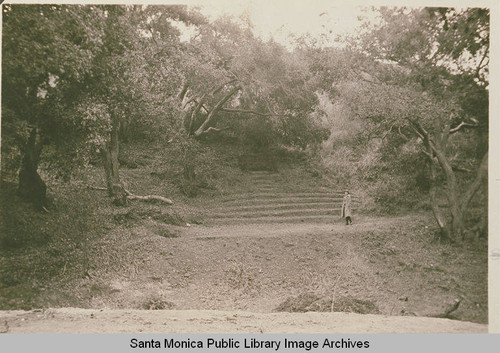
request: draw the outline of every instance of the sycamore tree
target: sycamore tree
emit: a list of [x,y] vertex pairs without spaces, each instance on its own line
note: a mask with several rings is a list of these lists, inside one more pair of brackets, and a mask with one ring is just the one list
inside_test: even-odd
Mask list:
[[[393,68],[382,73],[374,73],[374,79],[368,81],[359,76],[356,82],[346,82],[338,88],[345,98],[380,138],[397,134],[405,141],[410,140],[428,161],[429,192],[432,208],[443,239],[455,240],[464,237],[465,224],[464,216],[473,197],[480,188],[485,186],[484,181],[487,175],[488,101],[489,11],[484,9],[473,9],[457,10],[448,8],[396,9],[381,8],[380,12],[381,24],[360,38],[356,44],[357,49],[379,61],[382,66]],[[441,190],[447,198],[447,213],[439,207],[438,194]]]
[[149,85],[151,94],[165,109],[176,113],[175,123],[182,123],[185,134],[199,140],[206,136],[224,131],[243,138],[256,125],[269,127],[276,142],[304,147],[309,143],[317,142],[324,137],[324,132],[310,116],[317,101],[308,66],[301,56],[272,41],[265,42],[255,37],[250,23],[243,18],[222,17],[210,22],[195,9],[182,6],[148,6],[145,10],[145,19],[140,26],[147,42],[143,83]]
[[303,147],[321,140],[324,136],[324,131],[310,116],[317,102],[315,88],[311,84],[311,75],[306,64],[298,54],[290,52],[281,45],[272,41],[265,42],[255,37],[251,29],[251,25],[241,20],[224,17],[214,22],[200,27],[189,43],[188,47],[190,58],[185,63],[186,104],[184,106],[187,112],[185,123],[187,133],[198,139],[208,134],[227,130],[246,141],[250,135],[255,136],[255,128],[265,127],[269,143],[278,143]]

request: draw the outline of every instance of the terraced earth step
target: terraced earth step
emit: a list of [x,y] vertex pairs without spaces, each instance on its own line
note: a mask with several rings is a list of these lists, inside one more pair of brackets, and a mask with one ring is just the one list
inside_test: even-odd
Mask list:
[[278,173],[277,172],[267,171],[249,171],[248,174],[253,175],[278,175]]
[[252,174],[254,175],[249,175],[249,178],[253,180],[262,180],[275,181],[273,182],[280,180],[281,178],[282,177],[277,174],[262,174],[258,175]]
[[310,209],[327,208],[333,208],[337,206],[331,202],[317,202],[315,203],[263,203],[258,203],[246,205],[238,205],[230,204],[215,208],[214,211],[225,212],[250,211],[282,210],[291,209],[302,209],[306,208]]
[[[344,194],[332,192],[314,192],[298,190],[289,191],[287,190],[280,189],[278,190],[257,190],[253,192],[248,192],[230,196],[227,198],[242,198],[260,196],[266,197],[273,196],[298,197],[330,197],[339,198],[343,199]],[[358,197],[351,195],[351,200],[357,199]]]
[[[338,199],[323,197],[306,197],[308,198],[300,197],[284,197],[280,198],[254,198],[231,200],[227,200],[223,202],[218,206],[223,207],[250,206],[269,205],[298,204],[323,203],[327,203],[331,205],[342,205],[342,199]],[[351,205],[355,206],[359,205],[359,201],[353,201]]]
[[256,211],[227,212],[213,213],[210,218],[251,218],[274,217],[301,216],[327,215],[340,214],[340,208],[336,209],[328,208],[322,208],[320,209],[312,209],[278,210]]
[[[333,193],[311,192],[302,192],[298,191],[292,192],[288,192],[280,191],[282,192],[277,192],[261,191],[263,192],[245,193],[237,195],[233,195],[226,197],[223,201],[235,200],[240,199],[253,199],[260,198],[264,199],[271,198],[312,198],[343,199],[343,194]],[[353,201],[357,199],[356,197],[352,197]]]
[[278,179],[272,177],[268,177],[264,178],[265,177],[260,177],[256,178],[254,177],[250,179],[250,182],[257,184],[264,183],[271,184],[275,185],[281,183],[282,181]]
[[309,215],[305,216],[283,216],[279,217],[273,216],[268,217],[252,218],[243,218],[245,217],[234,218],[226,219],[228,218],[209,219],[204,222],[204,225],[223,225],[246,224],[251,224],[274,223],[297,223],[308,222],[323,223],[333,223],[337,218],[333,215]]
[[263,189],[268,192],[287,193],[302,193],[329,194],[344,195],[344,192],[337,192],[330,189],[315,189],[313,192],[309,189],[293,188],[294,189],[285,188],[281,185],[250,185],[251,188],[257,190]]
[[277,180],[273,178],[269,178],[262,179],[264,178],[255,179],[253,178],[249,181],[256,184],[269,185],[280,185],[280,180]]

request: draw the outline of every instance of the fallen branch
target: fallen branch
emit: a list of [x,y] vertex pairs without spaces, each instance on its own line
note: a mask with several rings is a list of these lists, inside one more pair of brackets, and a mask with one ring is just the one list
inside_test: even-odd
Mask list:
[[[133,194],[129,191],[125,189],[124,189],[127,199],[132,200],[138,200],[149,201],[153,200],[160,201],[166,203],[173,206],[174,202],[172,200],[162,196],[156,195],[150,195],[142,196]],[[90,189],[102,191],[107,191],[107,188],[103,187],[99,187],[87,185],[88,188]]]
[[173,201],[165,197],[157,195],[153,195],[141,196],[133,194],[129,191],[125,189],[124,190],[127,196],[127,199],[134,200],[143,200],[147,201],[152,200],[160,201],[166,203],[170,205],[173,205]]
[[462,122],[457,126],[455,127],[450,129],[449,133],[452,134],[460,130],[460,129],[469,127],[470,128],[476,128],[480,125],[476,124],[472,124],[464,122]]

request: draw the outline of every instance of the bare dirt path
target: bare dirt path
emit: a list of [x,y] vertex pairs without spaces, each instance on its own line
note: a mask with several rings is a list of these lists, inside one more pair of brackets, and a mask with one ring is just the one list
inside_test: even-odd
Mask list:
[[[168,226],[170,236],[164,236],[163,227],[152,220],[114,229],[103,241],[114,244],[113,252],[107,247],[108,260],[119,258],[122,267],[112,269],[105,262],[90,273],[90,277],[71,288],[71,293],[90,293],[89,304],[88,309],[62,308],[28,312],[6,311],[0,313],[0,331],[11,332],[270,332],[340,332],[363,333],[386,332],[487,332],[487,315],[486,260],[476,247],[457,247],[433,243],[428,224],[432,222],[424,214],[391,218],[357,218],[354,226],[347,227],[341,223],[277,223],[176,227]],[[460,306],[453,314],[454,320],[431,317],[443,313],[453,300],[460,300]]]
[[352,313],[256,313],[237,311],[164,310],[156,311],[134,310],[84,309],[62,308],[35,312],[9,311],[0,313],[0,332],[19,333],[487,333],[487,325],[443,319],[417,317],[393,317],[378,315],[363,315]]

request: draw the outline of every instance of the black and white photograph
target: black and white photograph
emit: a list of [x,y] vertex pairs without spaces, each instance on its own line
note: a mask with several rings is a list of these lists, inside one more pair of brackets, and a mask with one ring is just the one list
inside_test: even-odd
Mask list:
[[488,206],[495,203],[495,176],[489,166],[496,124],[490,137],[490,103],[498,108],[498,96],[490,95],[490,2],[454,3],[366,2],[283,0],[211,1],[109,1],[3,2],[1,8],[0,333],[239,333],[243,334],[412,333],[500,333],[498,268],[500,263],[500,242],[494,231],[494,214]]

